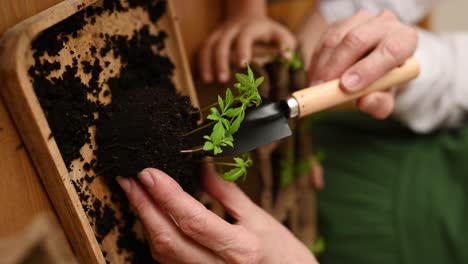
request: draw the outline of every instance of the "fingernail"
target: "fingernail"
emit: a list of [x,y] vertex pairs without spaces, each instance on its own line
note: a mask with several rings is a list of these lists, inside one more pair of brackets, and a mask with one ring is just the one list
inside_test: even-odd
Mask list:
[[209,74],[204,74],[203,77],[204,81],[208,83],[211,82],[212,82],[212,76]]
[[350,73],[352,74],[346,74],[343,78],[342,82],[343,82],[344,87],[350,91],[355,91],[359,88],[358,86],[361,79],[359,75],[355,73]]
[[243,68],[244,67],[246,66],[247,62],[248,61],[244,58],[240,59],[239,63],[239,67]]
[[154,185],[154,181],[151,174],[146,171],[143,171],[138,174],[138,175],[139,180],[143,183],[144,186],[149,187],[153,187]]
[[284,59],[289,60],[292,58],[293,51],[289,49],[286,49],[283,53],[283,55]]
[[228,75],[226,72],[221,72],[219,75],[219,79],[221,82],[225,82],[228,81],[229,76]]
[[128,193],[131,191],[131,184],[129,180],[123,177],[119,176],[116,179],[118,183],[125,192]]

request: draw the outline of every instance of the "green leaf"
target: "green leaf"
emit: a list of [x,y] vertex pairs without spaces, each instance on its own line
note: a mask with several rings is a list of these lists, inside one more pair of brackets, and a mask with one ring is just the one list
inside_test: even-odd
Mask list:
[[248,86],[249,88],[251,85],[251,81],[250,81],[248,76],[244,74],[238,74],[240,73],[236,74],[236,77],[237,81],[242,85],[237,85],[236,88],[241,92],[248,90]]
[[226,137],[222,139],[221,143],[226,146],[226,145],[232,147],[234,146],[233,142],[234,140],[232,136],[230,135],[226,136]]
[[221,118],[220,120],[224,126],[225,128],[225,129],[229,131],[230,127],[231,127],[231,123],[229,122],[230,121],[224,118]]
[[221,116],[217,108],[215,107],[211,107],[210,109],[210,113],[207,117],[207,119],[215,121],[218,121],[221,117]]
[[210,113],[216,115],[220,115],[220,114],[217,108],[215,107],[211,107],[210,109]]
[[292,68],[294,70],[298,70],[302,68],[303,66],[302,62],[297,52],[293,52],[292,56],[288,63],[288,67]]
[[239,115],[242,110],[242,107],[238,107],[236,108],[232,108],[226,111],[225,114],[227,117],[231,117],[231,118]]
[[213,150],[214,146],[212,142],[208,141],[206,141],[203,147],[203,150],[208,151],[209,151]]
[[249,153],[244,153],[242,156],[243,160],[244,158],[245,163],[244,163],[247,168],[252,166],[253,164],[252,158],[251,157]]
[[234,101],[234,97],[230,88],[227,88],[225,95],[225,98],[226,108],[229,108]]
[[231,147],[234,147],[233,141],[231,140],[223,140],[223,144],[224,143],[227,145]]
[[313,244],[309,246],[310,251],[315,255],[320,255],[324,253],[326,249],[325,242],[326,241],[322,238],[324,237],[319,236],[316,242]]
[[213,151],[215,156],[216,155],[222,153],[222,150],[219,146],[215,145],[214,146]]
[[259,78],[255,80],[255,86],[256,88],[260,86],[263,82],[264,81],[264,77],[262,76],[260,77]]
[[245,163],[243,159],[241,158],[236,157],[234,158],[233,158],[236,163],[239,167],[244,167],[245,165]]
[[241,112],[234,120],[231,124],[231,126],[229,130],[228,129],[228,134],[231,135],[232,135],[238,131],[243,120],[245,116],[245,111],[241,111]]
[[233,136],[229,134],[230,135],[226,135],[225,139],[229,141],[233,142],[234,140]]
[[253,72],[251,69],[250,65],[248,64],[247,63],[247,68],[248,76],[250,83],[254,83],[255,80]]
[[247,171],[243,168],[235,168],[227,172],[222,175],[223,179],[227,181],[235,181],[241,177],[246,175]]
[[221,122],[217,122],[213,128],[213,131],[211,135],[211,139],[213,143],[215,146],[219,144],[224,136],[226,132],[224,127]]
[[256,93],[257,94],[253,94],[246,100],[248,103],[248,105],[249,107],[255,105],[255,106],[259,106],[261,104],[262,100],[260,94]]
[[211,114],[207,116],[207,119],[210,120],[214,121],[218,121],[220,117],[218,116],[216,116]]
[[223,99],[221,98],[222,97],[218,95],[218,103],[221,110],[223,113],[225,110],[225,105]]

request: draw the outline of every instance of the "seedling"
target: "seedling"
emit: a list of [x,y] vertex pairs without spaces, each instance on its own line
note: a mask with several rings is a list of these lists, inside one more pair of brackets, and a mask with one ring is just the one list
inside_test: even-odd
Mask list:
[[208,151],[213,151],[214,155],[222,153],[222,148],[227,146],[234,147],[234,142],[233,135],[237,132],[245,116],[245,112],[248,107],[257,106],[261,105],[261,97],[258,91],[258,87],[262,84],[264,77],[256,79],[249,65],[247,63],[247,74],[236,74],[236,80],[239,81],[233,85],[237,90],[239,95],[235,97],[229,87],[226,91],[224,100],[220,95],[218,98],[217,108],[214,106],[210,108],[210,113],[207,117],[207,119],[212,120],[214,125],[213,127],[212,134],[204,136],[205,142],[203,146],[203,150]]
[[325,242],[323,238],[324,237],[319,236],[317,240],[314,244],[310,245],[309,244],[309,249],[315,256],[323,254],[326,248],[325,246]]
[[214,162],[216,165],[224,167],[233,167],[232,169],[226,172],[224,172],[222,176],[224,180],[229,181],[235,181],[243,176],[244,180],[247,175],[247,169],[253,165],[253,162],[249,153],[245,153],[240,157],[235,157],[233,163],[221,162]]
[[302,69],[303,65],[303,64],[297,52],[295,51],[288,51],[291,52],[291,57],[289,60],[283,59],[285,58],[280,58],[280,62],[286,65],[288,69],[292,69],[296,71]]
[[[203,146],[195,149],[182,152],[193,152],[203,150],[217,155],[223,152],[223,148],[228,147],[234,147],[234,139],[233,135],[238,131],[245,117],[245,112],[249,107],[258,106],[262,103],[261,97],[258,91],[258,87],[263,83],[264,77],[255,78],[253,72],[247,63],[247,74],[236,73],[235,77],[237,81],[234,85],[237,92],[235,96],[231,89],[227,88],[224,98],[218,95],[217,102],[209,108],[210,113],[207,117],[211,122],[203,126],[191,131],[183,136],[189,135],[206,128],[212,126],[211,134],[202,136],[205,140]],[[252,160],[245,154],[240,158],[234,158],[234,163],[215,163],[219,165],[234,167],[235,168],[223,174],[224,179],[230,181],[234,181],[241,177],[246,175],[248,167],[252,166]]]

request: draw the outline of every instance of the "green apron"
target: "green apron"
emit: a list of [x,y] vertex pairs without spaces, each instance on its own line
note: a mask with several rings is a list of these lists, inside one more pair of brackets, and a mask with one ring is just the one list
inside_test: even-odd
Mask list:
[[416,135],[393,120],[377,121],[364,114],[355,112],[330,112],[313,125],[313,138],[317,148],[322,148],[325,152],[325,159],[323,163],[325,175],[325,189],[318,194],[319,222],[319,229],[326,242],[326,250],[319,259],[321,264],[334,263],[378,264],[393,263],[468,263],[468,126],[457,130],[439,132],[428,135]]

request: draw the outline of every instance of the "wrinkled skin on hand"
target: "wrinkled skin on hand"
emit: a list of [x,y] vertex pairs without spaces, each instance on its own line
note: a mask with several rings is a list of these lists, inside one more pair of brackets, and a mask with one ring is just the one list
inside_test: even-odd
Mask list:
[[135,208],[144,227],[151,246],[152,254],[155,260],[165,263],[317,263],[314,257],[307,248],[290,233],[285,227],[256,205],[233,183],[223,181],[216,172],[213,166],[205,164],[203,174],[203,182],[206,192],[222,204],[225,208],[236,220],[236,224],[230,224],[207,209],[203,205],[186,193],[182,189],[174,180],[163,172],[156,169],[146,169],[140,173],[137,180],[133,178],[118,178],[118,182],[124,190],[131,204]]
[[[403,24],[393,13],[386,11],[377,16],[373,16],[365,11],[360,11],[354,16],[329,26],[322,36],[311,60],[309,71],[309,79],[311,84],[324,82],[339,78],[341,82],[341,86],[344,91],[349,93],[356,92],[368,86],[393,69],[401,65],[415,52],[417,44],[417,32],[413,27]],[[387,91],[375,92],[357,99],[356,105],[362,111],[368,113],[376,119],[385,119],[393,112],[395,91],[391,89]]]

